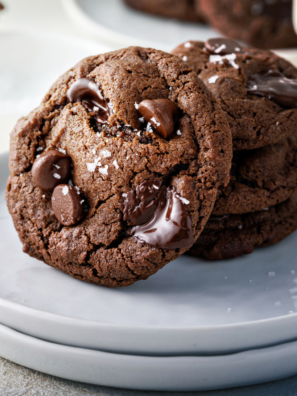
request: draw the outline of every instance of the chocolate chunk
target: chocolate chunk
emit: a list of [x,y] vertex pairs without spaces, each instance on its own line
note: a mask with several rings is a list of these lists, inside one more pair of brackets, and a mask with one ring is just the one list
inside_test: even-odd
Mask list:
[[221,55],[225,55],[235,53],[242,53],[243,51],[242,47],[235,41],[230,39],[222,38],[213,38],[215,39],[210,39],[205,42],[205,47],[209,53],[214,54]]
[[175,127],[175,123],[177,120],[179,113],[179,108],[173,102],[168,99],[157,99],[153,100],[145,100],[140,103],[138,109],[140,113],[146,121],[150,123],[155,132],[164,138],[168,138],[173,134]]
[[52,197],[52,206],[54,213],[57,218],[63,225],[68,226],[74,225],[84,217],[84,210],[83,203],[84,201],[79,193],[76,188],[69,185],[64,184],[60,184],[54,189]]
[[135,191],[130,191],[127,196],[124,202],[120,207],[124,214],[124,220],[129,220],[137,227],[133,227],[129,234],[141,241],[151,246],[158,248],[170,249],[185,248],[191,247],[194,241],[192,231],[191,220],[183,202],[185,200],[178,195],[177,192],[162,185],[162,181],[156,180],[151,181],[147,181],[138,186]]
[[50,150],[41,154],[35,161],[32,168],[32,176],[35,183],[39,188],[45,191],[53,191],[56,186],[69,180],[71,173],[71,159],[69,156],[62,153],[56,150]]
[[156,201],[157,207],[151,220],[145,224],[132,228],[131,233],[135,238],[147,244],[156,248],[173,249],[184,248],[188,248],[192,246],[194,242],[194,236],[193,238],[191,219],[180,196],[174,190],[164,186],[161,190]]
[[1,2],[0,4],[0,11],[1,11],[5,8],[3,4]]
[[73,83],[67,92],[67,96],[70,102],[81,102],[85,108],[91,112],[97,113],[95,119],[97,123],[106,124],[108,123],[108,119],[111,113],[111,110],[108,103],[105,99],[103,94],[98,84],[92,80],[87,78],[82,78]]
[[252,94],[260,96],[267,97],[282,106],[287,107],[293,108],[297,108],[297,79],[290,79],[285,77],[281,72],[273,70],[269,70],[266,74],[257,74],[251,76],[248,82],[248,92]]
[[144,182],[138,186],[137,186],[136,190],[131,191],[127,193],[127,197],[124,202],[124,204],[120,204],[120,208],[123,212],[124,216],[123,217],[125,221],[129,220],[133,225],[137,225],[144,224],[152,218],[155,211],[157,207],[158,203],[156,199],[160,193],[160,189],[162,185],[162,181],[158,180]]

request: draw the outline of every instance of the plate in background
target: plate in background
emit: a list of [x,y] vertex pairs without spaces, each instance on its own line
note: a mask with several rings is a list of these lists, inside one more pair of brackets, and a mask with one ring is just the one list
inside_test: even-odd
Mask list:
[[39,105],[45,93],[47,92],[51,85],[58,77],[83,58],[88,56],[105,52],[111,48],[93,41],[65,35],[49,33],[43,31],[26,29],[10,29],[4,28],[0,30],[0,52],[6,56],[1,56],[0,69],[0,126],[1,130],[0,143],[0,151],[7,150],[9,138],[9,134],[19,117],[26,115],[33,109]]
[[184,22],[151,15],[133,10],[124,4],[123,0],[63,0],[63,4],[66,11],[72,19],[102,41],[111,44],[116,48],[120,48],[134,45],[138,45],[146,47],[151,47],[167,51],[172,50],[177,44],[190,39],[203,41],[210,37],[218,36],[217,32],[202,24]]
[[183,256],[168,265],[146,281],[140,281],[126,288],[109,289],[79,281],[32,258],[22,252],[22,247],[7,210],[4,198],[5,187],[8,174],[8,154],[0,154],[0,323],[32,336],[58,343],[113,352],[152,355],[215,355],[286,342],[297,338],[297,267],[296,254],[297,232],[276,246],[258,249],[252,255],[218,262],[208,262],[191,257]]
[[[69,16],[78,24],[102,42],[107,43],[117,49],[134,45],[157,48],[166,51],[170,51],[177,45],[188,40],[195,40],[204,41],[209,38],[223,36],[217,31],[206,25],[196,23],[184,22],[166,18],[159,17],[134,10],[125,5],[123,0],[63,0],[64,7]],[[295,64],[297,64],[297,49],[282,49],[275,52]]]

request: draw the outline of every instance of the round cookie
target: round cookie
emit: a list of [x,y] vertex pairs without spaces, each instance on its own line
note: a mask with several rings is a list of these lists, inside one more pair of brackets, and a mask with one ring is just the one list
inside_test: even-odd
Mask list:
[[217,260],[234,258],[244,254],[249,254],[253,252],[254,248],[273,245],[279,242],[289,235],[297,229],[297,191],[288,200],[267,210],[243,215],[228,215],[219,217],[211,216],[203,232],[196,243],[189,251],[188,254],[198,257],[202,257],[208,260]]
[[196,4],[191,0],[124,0],[127,5],[137,10],[148,13],[164,17],[172,18],[186,21],[204,23],[204,18],[199,8],[199,1],[201,0],[196,0]]
[[[297,122],[297,70],[292,64],[269,51],[241,47],[238,43],[228,39],[210,39],[206,43],[191,41],[182,44],[175,48],[172,52],[188,63],[213,93],[227,115],[232,133],[234,150],[244,150],[257,148],[276,143],[292,135],[295,131],[295,126]],[[286,86],[287,92],[283,93]]]
[[228,186],[220,188],[214,209],[213,214],[217,215],[232,214],[240,214],[258,211],[275,205],[288,199],[297,187],[297,134],[277,144],[253,150],[234,152],[232,163],[230,182]]
[[[64,75],[53,85],[40,106],[18,122],[11,134],[10,153],[10,173],[6,195],[7,204],[22,243],[24,252],[78,279],[110,287],[127,286],[138,280],[145,279],[187,250],[199,236],[213,208],[219,186],[228,183],[231,164],[232,150],[231,133],[224,114],[212,95],[189,67],[176,56],[152,49],[129,48],[84,59]],[[47,174],[54,192],[44,191],[40,177],[42,164],[46,164]],[[66,158],[59,156],[58,151],[70,158],[72,166],[68,185],[64,180]],[[62,160],[59,164],[52,160],[53,156]],[[32,166],[37,169],[32,176]],[[52,178],[58,179],[58,184],[53,182]]]
[[230,38],[238,39],[244,41],[252,46],[265,49],[274,48],[288,48],[297,46],[297,36],[294,30],[292,22],[292,0],[199,0],[199,6],[206,18],[212,26]]

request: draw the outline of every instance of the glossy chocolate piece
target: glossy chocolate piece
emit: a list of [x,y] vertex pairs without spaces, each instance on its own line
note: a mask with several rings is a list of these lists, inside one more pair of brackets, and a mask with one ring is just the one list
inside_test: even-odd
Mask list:
[[173,102],[168,99],[157,99],[153,100],[145,100],[140,103],[138,109],[140,113],[148,123],[150,123],[155,132],[164,138],[169,138],[174,132],[175,128],[175,124],[178,118],[179,114],[179,108]]
[[70,226],[74,225],[84,217],[84,210],[83,203],[84,201],[79,193],[75,187],[65,184],[60,184],[54,189],[52,197],[52,207],[55,215],[59,221],[61,223],[66,226]]
[[129,192],[125,201],[121,208],[124,214],[124,220],[130,220],[133,224],[137,224],[130,232],[131,235],[140,241],[157,248],[171,249],[186,248],[191,247],[194,242],[190,217],[183,201],[176,191],[165,186],[162,186],[162,181],[148,181],[143,183],[134,191]]
[[111,110],[108,103],[104,97],[98,84],[92,80],[87,78],[82,78],[73,83],[69,89],[67,93],[68,100],[73,103],[76,102],[81,102],[85,108],[91,112],[95,112],[96,114],[95,119],[97,123],[106,124],[108,123],[108,119],[111,113]]
[[43,153],[34,161],[32,169],[32,174],[33,180],[37,186],[41,189],[45,191],[53,191],[56,186],[69,180],[71,176],[71,160],[70,156],[64,154],[56,150],[50,150]]
[[270,70],[265,74],[259,74],[251,76],[248,82],[248,93],[256,95],[266,97],[278,104],[284,107],[297,108],[297,79],[290,79],[286,77],[279,71]]
[[157,199],[162,185],[162,181],[158,180],[154,180],[152,181],[147,181],[138,186],[137,186],[136,190],[133,190],[127,193],[127,196],[123,204],[120,204],[120,208],[123,213],[123,217],[125,221],[129,220],[133,225],[138,225],[143,224],[150,220],[153,216],[158,204]]
[[205,47],[210,54],[223,55],[240,53],[244,52],[240,44],[233,40],[225,38],[212,38],[214,39],[210,39],[205,42]]

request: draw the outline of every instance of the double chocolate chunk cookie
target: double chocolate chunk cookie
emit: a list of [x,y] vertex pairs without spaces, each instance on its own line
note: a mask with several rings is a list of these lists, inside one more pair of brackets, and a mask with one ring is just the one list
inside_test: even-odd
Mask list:
[[200,0],[192,1],[194,0],[124,0],[127,5],[135,9],[148,13],[165,17],[194,22],[205,22],[201,11],[199,5]]
[[286,200],[290,197],[297,187],[297,133],[291,137],[277,144],[249,151],[240,151],[234,152],[232,164],[230,181],[227,187],[221,187],[218,195],[213,214],[219,215],[230,214],[238,214],[259,211],[277,204]]
[[297,229],[297,191],[287,201],[263,211],[241,215],[227,215],[219,217],[211,216],[202,234],[194,246],[190,249],[189,254],[198,257],[202,257],[208,260],[228,259],[237,257],[244,254],[249,254],[253,252],[254,248],[273,245],[279,242],[289,235]]
[[202,231],[212,211],[219,186],[228,184],[232,153],[231,133],[225,115],[213,96],[190,68],[176,56],[152,49],[130,48],[84,59],[64,75],[53,85],[40,106],[18,122],[11,135],[10,156],[10,173],[6,195],[7,204],[23,246],[24,252],[80,280],[111,287],[127,286],[138,280],[145,279],[190,248]]
[[199,0],[199,5],[201,10],[211,25],[216,29],[220,31],[228,37],[241,40],[253,46],[266,49],[271,48],[285,48],[297,46],[297,37],[292,25],[292,0]]
[[227,115],[232,133],[234,150],[240,150],[253,149],[276,143],[294,134],[297,122],[297,70],[292,64],[269,51],[255,49],[243,47],[234,41],[227,39],[210,39],[206,43],[190,41],[180,45],[172,51],[191,66],[206,85],[213,93]]

